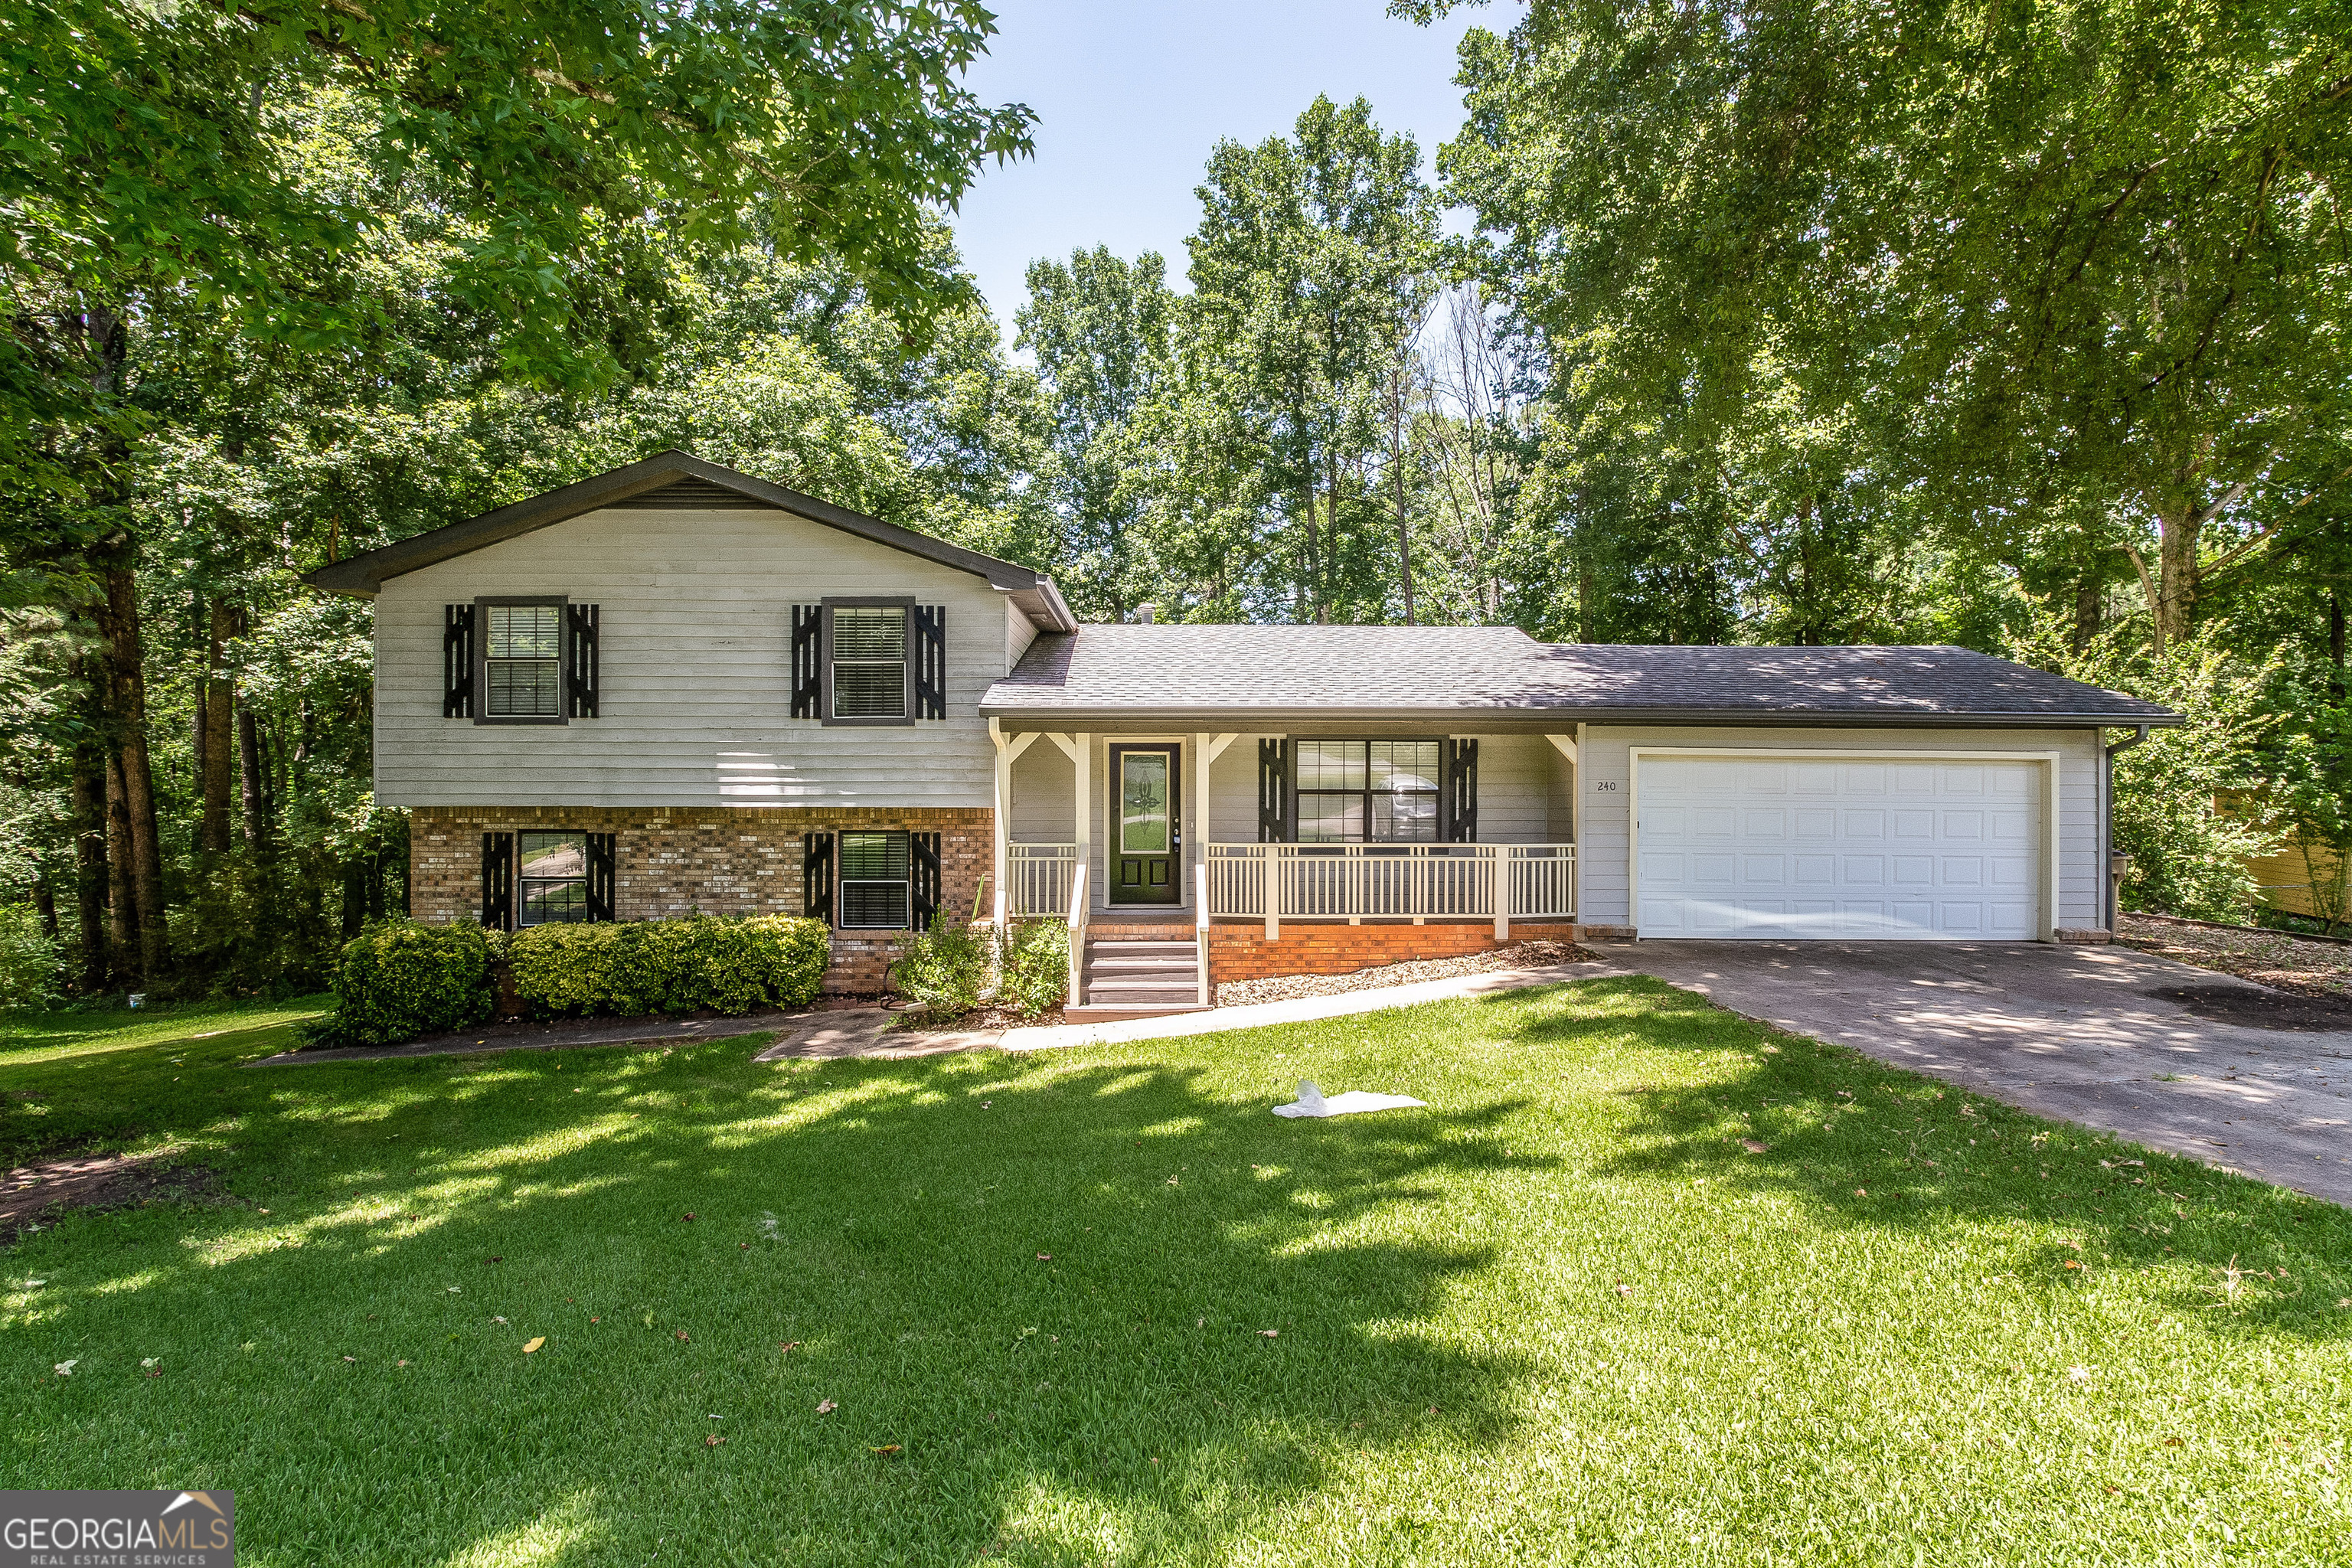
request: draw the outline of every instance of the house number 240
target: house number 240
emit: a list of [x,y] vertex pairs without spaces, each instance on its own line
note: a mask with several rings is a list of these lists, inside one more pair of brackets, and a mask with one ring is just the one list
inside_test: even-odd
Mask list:
[[1596,781],[1595,787],[1595,793],[1616,793],[1619,786],[1617,781],[1610,780]]

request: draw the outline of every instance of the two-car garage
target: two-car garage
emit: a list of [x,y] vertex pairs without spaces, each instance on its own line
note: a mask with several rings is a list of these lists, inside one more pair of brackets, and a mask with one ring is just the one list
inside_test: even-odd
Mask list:
[[2055,754],[1821,754],[1685,751],[1633,746],[1627,752],[1633,925],[1641,937],[1799,940],[2037,940],[2052,935],[2057,901]]

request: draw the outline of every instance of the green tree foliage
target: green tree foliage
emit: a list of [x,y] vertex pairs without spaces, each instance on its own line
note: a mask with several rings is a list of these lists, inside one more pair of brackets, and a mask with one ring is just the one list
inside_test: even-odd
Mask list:
[[12,798],[43,805],[29,856],[0,871],[76,955],[78,985],[303,986],[362,921],[400,906],[404,825],[371,801],[365,609],[320,604],[292,584],[298,572],[670,445],[687,445],[939,533],[1026,553],[1050,531],[1024,477],[1045,454],[1034,380],[1010,366],[936,216],[987,160],[1026,149],[1026,110],[983,109],[958,83],[992,28],[986,11],[957,0],[883,7],[819,1],[689,12],[320,5],[267,14],[179,6],[37,5],[0,47],[0,246],[15,307],[0,353],[0,549],[5,549]]
[[1138,416],[1145,405],[1171,385],[1176,297],[1165,284],[1163,258],[1149,250],[1129,264],[1099,247],[1074,251],[1068,262],[1037,259],[1026,270],[1029,301],[1016,312],[1017,348],[1032,352],[1052,411],[1056,499],[1063,531],[1054,550],[1066,595],[1080,615],[1121,621],[1148,595],[1152,576],[1142,528],[1156,462]]
[[1380,393],[1405,359],[1436,283],[1437,211],[1410,136],[1383,134],[1362,98],[1343,108],[1319,97],[1297,120],[1292,138],[1273,137],[1255,147],[1222,142],[1209,158],[1200,226],[1188,241],[1194,292],[1183,308],[1184,378],[1177,467],[1184,508],[1211,514],[1259,508],[1251,558],[1257,579],[1229,590],[1247,611],[1318,621],[1385,618],[1396,574],[1387,516],[1370,481],[1381,450]]

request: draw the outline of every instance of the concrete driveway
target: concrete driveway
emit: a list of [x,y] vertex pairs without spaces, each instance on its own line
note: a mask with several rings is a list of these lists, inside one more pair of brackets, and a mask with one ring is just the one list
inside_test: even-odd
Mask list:
[[2139,1143],[2352,1205],[2352,1005],[2313,1003],[2244,981],[2121,948],[2024,943],[1813,943],[1651,941],[1587,943],[1612,963],[1698,992],[1731,1010],[1939,1078],[2038,1113],[2110,1131]]

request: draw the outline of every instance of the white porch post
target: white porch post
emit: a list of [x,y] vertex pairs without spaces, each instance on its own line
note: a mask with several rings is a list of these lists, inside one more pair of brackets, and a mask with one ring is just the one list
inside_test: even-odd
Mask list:
[[1089,732],[1076,732],[1071,750],[1075,765],[1075,828],[1076,856],[1078,866],[1091,868],[1091,748]]
[[990,720],[990,733],[997,750],[994,774],[994,879],[993,921],[1001,934],[1009,925],[1010,809],[1013,793],[1012,772],[1013,766],[1038,737],[1034,731],[1008,740],[1003,732],[1000,720]]
[[995,749],[993,808],[992,882],[993,900],[992,923],[1001,937],[1008,929],[1007,876],[1009,868],[1009,811],[1011,794],[1011,772],[1013,756],[998,719],[989,720],[989,731]]
[[1573,857],[1570,869],[1570,886],[1572,921],[1580,921],[1582,907],[1580,894],[1582,866],[1582,847],[1580,835],[1581,784],[1580,772],[1580,741],[1584,726],[1579,723],[1576,736],[1547,734],[1546,738],[1560,753],[1569,765],[1570,806],[1569,835]]
[[1213,838],[1210,808],[1210,785],[1211,765],[1240,736],[1234,732],[1220,733],[1196,732],[1193,737],[1195,783],[1192,791],[1195,802],[1194,820],[1196,830],[1194,861],[1204,869],[1208,863],[1207,849]]

